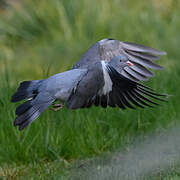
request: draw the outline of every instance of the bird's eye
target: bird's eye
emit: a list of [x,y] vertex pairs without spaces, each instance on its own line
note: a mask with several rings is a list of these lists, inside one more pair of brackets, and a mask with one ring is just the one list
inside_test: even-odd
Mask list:
[[121,58],[119,61],[122,62]]

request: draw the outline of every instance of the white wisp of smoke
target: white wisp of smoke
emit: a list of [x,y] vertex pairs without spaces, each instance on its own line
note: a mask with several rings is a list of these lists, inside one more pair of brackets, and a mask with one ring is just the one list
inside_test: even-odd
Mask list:
[[145,138],[137,138],[133,145],[129,146],[126,151],[113,153],[106,158],[100,157],[102,158],[95,159],[84,165],[84,167],[78,168],[72,179],[103,180],[117,180],[122,179],[124,180],[129,179],[131,180],[140,179],[146,176],[149,176],[153,174],[162,170],[165,170],[172,165],[179,163],[180,157],[180,128],[175,128],[168,131],[166,131],[149,136]]

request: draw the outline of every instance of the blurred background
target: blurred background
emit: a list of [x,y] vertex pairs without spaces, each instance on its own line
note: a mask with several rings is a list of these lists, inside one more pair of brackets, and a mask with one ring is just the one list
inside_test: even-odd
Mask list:
[[[127,145],[133,143],[137,136],[145,137],[151,134],[163,131],[178,125],[180,117],[180,65],[179,67],[180,47],[180,0],[151,0],[147,1],[139,0],[134,1],[128,0],[48,0],[44,1],[32,0],[0,0],[0,118],[0,178],[13,179],[22,179],[26,177],[38,179],[68,179],[71,175],[71,170],[76,167],[73,162],[85,162],[92,158],[96,157],[122,149],[127,150]],[[168,55],[160,59],[159,63],[166,68],[162,71],[156,72],[156,77],[145,83],[159,92],[171,94],[169,101],[156,108],[148,109],[127,110],[95,108],[74,111],[70,111],[65,108],[57,112],[46,111],[33,124],[21,133],[13,126],[13,121],[15,117],[15,109],[17,105],[10,103],[11,96],[15,91],[19,83],[24,80],[41,79],[60,72],[70,69],[73,65],[92,44],[104,38],[112,38],[124,41],[134,42],[162,50],[166,51]],[[149,177],[149,179],[157,178],[176,179],[180,178],[180,174],[174,166],[169,172],[160,173],[165,169],[160,169],[153,177]]]

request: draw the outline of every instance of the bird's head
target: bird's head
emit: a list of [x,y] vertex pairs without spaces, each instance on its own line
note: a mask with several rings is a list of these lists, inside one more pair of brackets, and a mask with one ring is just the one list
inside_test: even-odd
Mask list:
[[131,66],[135,65],[131,62],[129,60],[126,56],[122,55],[120,56],[116,56],[112,58],[109,62],[109,66],[110,65],[116,69],[117,70],[119,71],[117,72],[121,72],[123,69],[124,68],[127,66]]

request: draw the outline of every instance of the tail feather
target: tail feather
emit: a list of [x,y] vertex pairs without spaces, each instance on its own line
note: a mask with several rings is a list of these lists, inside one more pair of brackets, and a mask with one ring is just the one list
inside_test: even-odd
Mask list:
[[27,111],[31,106],[32,108],[32,100],[28,100],[30,101],[27,101],[24,103],[20,105],[16,108],[16,115],[18,115],[18,116],[22,114]]
[[14,122],[14,126],[19,126],[19,130],[21,130],[28,126],[31,122],[38,118],[42,112],[43,112],[53,103],[55,99],[50,96],[46,93],[39,93],[34,99],[27,101],[23,104],[18,107],[17,106],[16,113],[17,116]]
[[28,98],[35,96],[38,92],[38,88],[40,84],[43,81],[41,80],[35,80],[31,81],[25,81],[21,83],[20,84],[20,85],[16,93],[12,96],[11,101],[13,102],[17,102],[22,100]]

